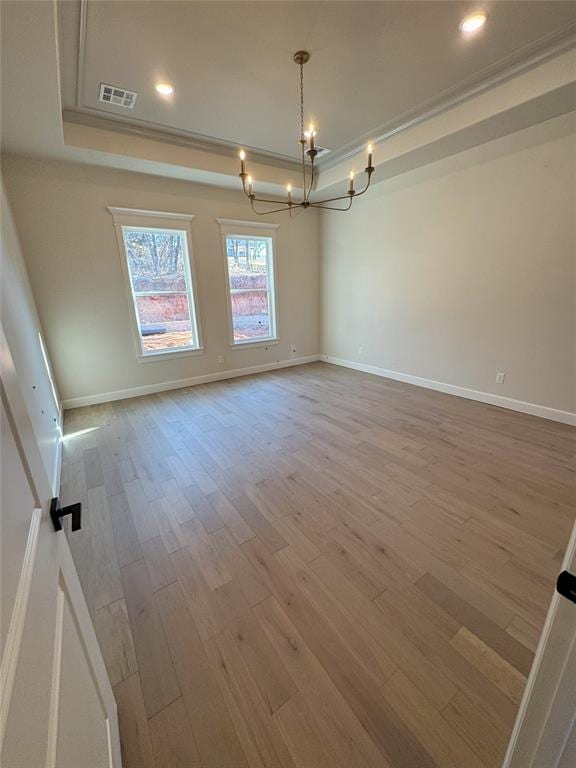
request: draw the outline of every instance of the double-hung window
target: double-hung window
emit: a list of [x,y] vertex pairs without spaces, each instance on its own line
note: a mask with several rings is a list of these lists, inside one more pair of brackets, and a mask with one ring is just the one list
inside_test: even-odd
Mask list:
[[225,260],[231,345],[237,346],[260,343],[277,341],[276,295],[275,286],[275,235],[276,225],[218,219],[222,232],[222,240]]
[[192,215],[168,214],[127,209],[109,208],[114,218],[124,272],[131,300],[134,334],[139,356],[145,358],[174,353],[193,352],[201,349],[197,317],[190,231]]

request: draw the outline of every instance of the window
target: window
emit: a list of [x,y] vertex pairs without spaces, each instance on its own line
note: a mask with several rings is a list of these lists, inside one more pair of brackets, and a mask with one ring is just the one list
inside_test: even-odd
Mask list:
[[201,348],[197,323],[190,241],[190,223],[193,217],[174,214],[163,214],[125,209],[108,209],[113,213],[133,310],[135,335],[139,357],[147,357],[180,352],[197,351]]
[[233,346],[275,341],[277,336],[274,257],[275,233],[275,225],[261,225],[250,222],[240,222],[218,219],[221,227],[226,266],[231,342]]

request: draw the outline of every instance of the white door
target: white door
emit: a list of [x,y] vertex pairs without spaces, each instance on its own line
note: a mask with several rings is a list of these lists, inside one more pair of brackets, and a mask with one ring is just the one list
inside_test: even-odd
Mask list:
[[50,515],[51,483],[45,468],[4,332],[0,325],[1,397],[1,488],[0,533],[1,539],[0,724],[1,768],[120,768],[121,764],[115,702],[64,532],[55,532]]
[[[549,610],[513,732],[503,768],[574,768],[576,764],[576,603],[555,591]],[[575,524],[561,570],[576,575],[576,528]]]

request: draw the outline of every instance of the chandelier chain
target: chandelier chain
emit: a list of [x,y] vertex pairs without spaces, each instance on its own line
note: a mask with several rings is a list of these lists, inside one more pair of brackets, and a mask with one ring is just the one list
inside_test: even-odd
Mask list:
[[303,90],[304,86],[303,77],[303,63],[300,63],[300,115],[301,139],[304,135],[304,99]]

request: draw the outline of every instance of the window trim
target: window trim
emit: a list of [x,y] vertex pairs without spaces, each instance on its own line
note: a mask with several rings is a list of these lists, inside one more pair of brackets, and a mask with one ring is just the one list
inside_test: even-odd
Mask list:
[[[221,243],[223,258],[228,323],[229,347],[236,350],[277,345],[280,340],[279,326],[278,295],[277,287],[278,283],[277,272],[278,254],[276,236],[276,231],[280,225],[274,223],[218,218],[216,220],[220,227],[221,233]],[[242,292],[242,288],[235,290],[230,288],[226,239],[230,236],[234,237],[261,238],[269,238],[272,242],[272,268],[269,274],[272,281],[272,287],[264,289],[255,289],[271,294],[272,300],[272,309],[271,318],[273,326],[273,335],[262,339],[249,339],[245,341],[234,341],[234,332],[231,297],[233,292]]]
[[[200,355],[204,353],[197,289],[197,284],[191,227],[195,215],[113,207],[107,207],[113,218],[117,244],[131,319],[130,325],[138,362],[142,363],[157,362],[176,358]],[[154,293],[186,294],[193,305],[189,306],[192,329],[197,341],[197,346],[183,347],[145,352],[143,347],[139,320],[123,234],[124,228],[147,230],[159,229],[169,232],[180,232],[186,234],[187,258],[184,258],[184,267],[189,289],[185,291],[167,291]]]

